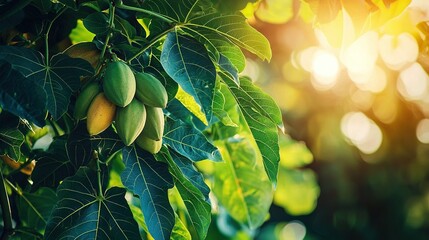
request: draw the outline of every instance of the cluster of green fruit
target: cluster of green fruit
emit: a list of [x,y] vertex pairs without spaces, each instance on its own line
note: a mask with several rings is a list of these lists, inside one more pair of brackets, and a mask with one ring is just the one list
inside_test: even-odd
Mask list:
[[119,136],[125,145],[129,146],[134,142],[143,149],[154,154],[160,150],[162,143],[162,138],[164,127],[164,117],[162,109],[166,107],[168,99],[166,90],[159,80],[152,75],[147,73],[133,72],[127,64],[121,61],[114,61],[108,63],[105,69],[104,77],[102,83],[102,90],[97,82],[92,82],[86,85],[77,97],[73,116],[77,119],[87,118],[87,129],[90,135],[96,135],[104,131],[113,123]]

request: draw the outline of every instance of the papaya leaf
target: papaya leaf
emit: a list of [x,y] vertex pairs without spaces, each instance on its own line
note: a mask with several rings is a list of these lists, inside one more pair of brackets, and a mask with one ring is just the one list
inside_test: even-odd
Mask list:
[[237,69],[231,62],[228,58],[221,54],[218,63],[220,68],[227,73],[230,74],[237,83],[238,85],[239,81],[238,71]]
[[40,152],[36,153],[35,160],[37,161],[37,165],[32,173],[32,178],[33,182],[32,189],[37,189],[42,186],[45,187],[56,188],[62,180],[68,177],[73,175],[77,170],[74,166],[70,160],[67,150],[67,139],[63,137],[55,139],[49,147],[49,149],[45,152]]
[[83,23],[86,29],[87,29],[91,32],[97,35],[102,35],[107,33],[109,28],[109,20],[107,14],[102,12],[96,12],[89,15],[84,19],[83,18]]
[[157,155],[158,160],[160,160],[168,162],[170,171],[173,177],[174,182],[183,200],[190,218],[190,222],[188,224],[194,228],[198,235],[198,239],[205,239],[211,220],[211,207],[209,197],[210,190],[204,181],[202,174],[198,172],[196,168],[193,166],[193,162],[170,149],[170,154],[167,149],[163,148],[160,154]]
[[33,81],[45,89],[47,96],[47,110],[51,113],[55,120],[59,119],[67,110],[72,93],[78,90],[80,86],[80,76],[92,76],[94,71],[90,63],[82,59],[76,58],[71,58],[64,54],[53,55],[48,64],[40,53],[31,49],[8,46],[0,46],[0,60],[4,60],[8,62],[12,65],[12,68],[18,71],[28,79]]
[[207,9],[211,7],[212,4],[206,0],[190,0],[180,1],[158,0],[146,0],[143,7],[151,11],[156,13],[173,22],[186,22],[191,16],[201,14],[203,10],[207,11]]
[[218,142],[224,162],[220,163],[215,163],[214,183],[213,192],[220,203],[237,222],[247,225],[251,230],[259,227],[264,221],[268,213],[272,200],[272,186],[264,171],[263,167],[257,163],[257,154],[248,140],[240,138],[231,138],[223,142]]
[[202,132],[207,126],[196,116],[178,100],[174,97],[168,104],[166,109],[170,115],[168,116],[175,120],[181,120],[186,123],[189,124],[193,125]]
[[160,239],[169,240],[175,223],[174,212],[170,205],[168,198],[168,189],[173,187],[173,180],[168,170],[167,164],[155,160],[154,156],[138,148],[132,147],[124,147],[122,151],[123,160],[125,164],[125,170],[122,172],[121,177],[123,183],[130,191],[139,196],[141,203],[141,209],[150,234],[156,239]]
[[21,159],[21,150],[20,148],[22,144],[23,144],[25,140],[25,136],[18,129],[14,128],[10,129],[0,129],[0,155],[7,155],[11,158],[17,161]]
[[49,217],[50,216],[54,206],[57,202],[57,197],[55,191],[49,188],[41,188],[36,191],[37,192],[31,193],[23,191],[22,195],[18,195],[17,206],[20,219],[23,226],[35,229],[39,231],[43,231],[44,230]]
[[216,76],[216,69],[209,57],[205,47],[194,39],[190,37],[171,32],[167,35],[167,39],[164,43],[160,61],[163,67],[170,77],[174,80],[188,93],[193,96],[195,100],[202,108],[208,121],[210,122],[212,111],[212,106]]
[[[140,239],[138,225],[134,219],[125,197],[125,189],[116,187],[106,189],[108,180],[106,174],[102,174],[100,184],[97,180],[97,172],[83,166],[75,175],[64,180],[57,190],[57,195],[59,200],[47,224],[45,235],[45,239],[64,239],[69,238],[78,239]],[[100,197],[99,193],[103,194]]]
[[221,121],[223,125],[233,127],[238,127],[239,120],[239,116],[237,113],[238,108],[237,104],[235,100],[229,91],[227,86],[223,83],[219,82],[219,85],[216,90],[214,99],[213,108],[214,115]]
[[192,238],[190,233],[185,225],[182,221],[178,216],[179,215],[175,214],[175,221],[176,223],[173,229],[172,234],[170,240],[191,240]]
[[240,72],[244,70],[245,64],[245,57],[241,49],[236,45],[226,38],[219,35],[218,32],[185,27],[182,30],[192,36],[200,42],[204,44],[208,50],[210,56],[214,62],[220,62],[220,56],[223,55],[229,59],[235,68]]
[[46,93],[42,86],[39,85],[33,81],[26,78],[19,72],[11,68],[10,64],[2,60],[0,64],[0,107],[10,112],[15,115],[34,123],[40,127],[44,126],[44,122],[47,100]]
[[170,118],[167,118],[164,131],[163,142],[168,145],[177,152],[193,161],[198,161],[202,160],[209,159],[213,161],[221,161],[221,156],[217,148],[211,144],[205,136],[199,130],[195,128],[191,125],[187,124],[180,120],[174,120]]
[[[240,47],[253,53],[263,60],[270,60],[272,56],[270,45],[267,39],[260,33],[248,24],[245,17],[239,14],[230,14],[224,15],[215,12],[208,14],[202,15],[191,19],[181,27],[184,28],[188,28],[196,34],[203,36],[209,41],[213,42],[221,40],[225,41],[229,41]],[[216,46],[216,42],[212,44]]]
[[262,155],[266,172],[271,181],[275,184],[278,171],[278,167],[280,159],[278,142],[279,142],[277,127],[284,128],[282,122],[281,113],[278,107],[270,96],[264,93],[247,78],[241,78],[239,87],[233,80],[233,79],[225,74],[222,74],[222,78],[228,86],[231,92],[234,96],[239,106]]

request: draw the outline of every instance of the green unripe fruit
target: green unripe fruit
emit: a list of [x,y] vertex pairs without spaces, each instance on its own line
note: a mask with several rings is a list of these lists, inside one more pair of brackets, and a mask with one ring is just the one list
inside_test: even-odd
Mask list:
[[142,134],[140,134],[135,141],[138,147],[142,148],[142,149],[147,151],[153,154],[155,154],[159,152],[162,146],[162,139],[157,141],[149,138],[145,136]]
[[130,104],[123,108],[119,108],[117,111],[115,122],[116,129],[119,136],[124,143],[124,144],[128,146],[132,144],[142,131],[145,125],[146,119],[146,110],[144,104],[137,99],[133,99]]
[[161,108],[146,106],[146,110],[147,114],[146,123],[142,132],[143,135],[154,140],[159,140],[162,138],[164,129],[164,117],[163,112]]
[[146,105],[149,106],[161,108],[165,108],[168,100],[168,96],[165,88],[158,79],[156,79],[153,75],[146,73],[135,73],[136,85],[137,86],[135,96]]
[[119,61],[114,61],[116,62],[111,62],[107,65],[103,82],[103,89],[105,94],[107,98],[117,106],[124,107],[128,105],[132,100],[135,94],[136,90],[136,83],[134,75],[130,67],[126,63]]
[[74,109],[74,118],[80,120],[80,119],[84,119],[87,115],[88,109],[92,101],[95,97],[100,91],[99,84],[95,82],[93,82],[85,86],[85,87],[77,97]]

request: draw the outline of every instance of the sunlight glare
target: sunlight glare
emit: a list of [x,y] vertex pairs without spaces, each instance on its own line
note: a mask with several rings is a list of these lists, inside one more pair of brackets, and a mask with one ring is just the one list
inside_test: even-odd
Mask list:
[[401,71],[397,84],[397,88],[401,95],[405,98],[409,100],[420,100],[424,98],[428,93],[428,87],[429,77],[428,75],[419,63],[414,63],[409,67]]
[[371,154],[377,151],[381,145],[382,141],[382,133],[379,127],[370,119],[361,112],[350,112],[343,117],[341,121],[341,130],[348,140],[359,149],[362,153],[367,154]]
[[348,47],[343,53],[342,58],[341,58],[349,73],[354,73],[363,74],[368,73],[372,71],[374,67],[378,57],[378,33],[373,31],[369,31],[361,36]]
[[336,83],[340,67],[336,56],[333,54],[325,50],[318,50],[314,55],[312,61],[312,72],[314,77],[318,84],[326,86],[332,86]]

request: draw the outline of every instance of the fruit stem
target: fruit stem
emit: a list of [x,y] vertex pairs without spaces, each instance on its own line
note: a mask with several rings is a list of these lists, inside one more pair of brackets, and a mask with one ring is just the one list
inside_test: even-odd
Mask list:
[[12,220],[11,209],[9,200],[5,184],[5,179],[3,178],[3,174],[1,170],[0,172],[0,200],[3,217],[4,227],[3,232],[1,236],[1,240],[5,240],[10,238],[8,237],[12,234],[13,230]]
[[101,51],[99,64],[98,64],[97,68],[98,70],[103,61],[106,50],[110,40],[112,34],[111,29],[112,31],[114,21],[115,11],[115,6],[112,4],[110,4],[109,7],[109,31],[110,31],[107,35],[106,38],[102,51]]
[[166,35],[174,29],[175,29],[176,26],[172,26],[172,27],[167,29],[159,34],[153,38],[149,44],[141,49],[141,50],[129,59],[127,60],[128,64],[131,64],[132,59],[133,60],[142,54],[156,43]]

